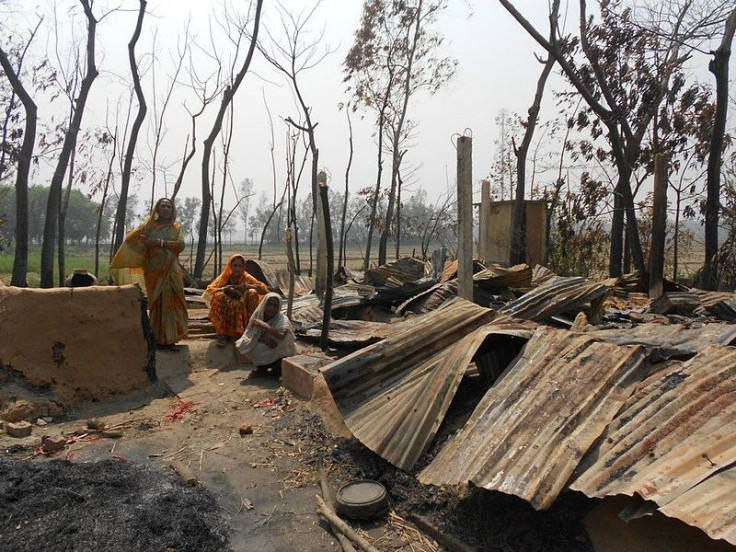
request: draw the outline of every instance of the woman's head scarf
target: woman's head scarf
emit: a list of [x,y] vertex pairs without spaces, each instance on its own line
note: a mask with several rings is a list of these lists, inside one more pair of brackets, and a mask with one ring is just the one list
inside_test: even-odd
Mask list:
[[232,264],[236,258],[240,258],[245,264],[245,258],[240,254],[233,254],[228,260],[223,270],[207,287],[203,295],[206,301],[219,289],[227,285],[233,273]]

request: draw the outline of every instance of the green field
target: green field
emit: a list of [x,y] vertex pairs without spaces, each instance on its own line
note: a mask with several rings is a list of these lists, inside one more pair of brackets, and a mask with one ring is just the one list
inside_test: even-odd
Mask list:
[[[94,274],[94,247],[76,246],[67,246],[65,261],[65,271],[67,275],[72,273],[74,269],[85,268]],[[274,268],[285,268],[287,264],[285,247],[280,245],[264,245],[262,253],[262,259]],[[32,246],[29,253],[28,272],[27,279],[30,287],[38,287],[40,279],[40,260],[41,250],[40,246]],[[258,255],[258,245],[226,244],[223,248],[223,256],[226,260],[231,254],[240,253],[249,258],[256,259]],[[12,253],[0,253],[0,281],[9,286],[13,267],[14,257]],[[363,252],[355,248],[350,248],[347,255],[347,267],[353,270],[361,269]],[[96,274],[101,284],[107,280],[108,272],[107,249],[100,253],[100,271]],[[193,270],[195,252],[188,247],[180,256],[180,262],[188,270]],[[309,247],[301,246],[300,251],[300,263],[303,273],[309,269]],[[214,266],[210,250],[207,255],[208,261],[204,273],[204,279],[213,278]],[[413,247],[408,246],[402,250],[402,254],[408,256],[412,254]],[[54,281],[58,286],[58,263],[54,265]],[[390,249],[388,257],[389,261],[394,259],[395,254],[394,249]],[[371,253],[374,258],[377,253],[377,247]],[[316,256],[316,247],[312,254]]]

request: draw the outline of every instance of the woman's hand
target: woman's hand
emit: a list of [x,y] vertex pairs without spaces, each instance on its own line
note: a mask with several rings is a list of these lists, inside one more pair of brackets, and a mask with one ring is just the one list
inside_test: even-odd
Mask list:
[[163,248],[165,244],[165,240],[148,236],[143,236],[144,241],[145,245],[150,247],[155,246],[157,246]]
[[255,327],[265,330],[269,330],[271,327],[269,324],[262,320],[258,319],[254,319],[253,323]]
[[227,285],[220,289],[229,297],[235,299],[239,299],[242,295],[241,291],[235,286],[231,285]]

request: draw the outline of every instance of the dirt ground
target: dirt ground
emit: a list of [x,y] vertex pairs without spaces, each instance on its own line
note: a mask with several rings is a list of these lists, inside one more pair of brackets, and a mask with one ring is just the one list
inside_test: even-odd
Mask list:
[[[407,520],[413,514],[424,516],[447,533],[481,551],[589,551],[593,550],[581,521],[592,502],[576,494],[564,495],[548,512],[537,512],[522,500],[474,489],[439,489],[420,485],[414,476],[397,470],[341,430],[338,417],[294,396],[275,379],[248,379],[249,367],[233,365],[231,349],[219,349],[212,341],[189,339],[180,352],[157,352],[158,383],[146,391],[107,402],[86,404],[45,425],[35,426],[32,436],[21,439],[0,435],[0,549],[7,551],[86,550],[129,551],[337,551],[341,547],[315,512],[315,495],[320,494],[318,464],[322,462],[334,489],[356,478],[380,480],[388,489],[391,509],[386,517],[356,525],[379,550],[427,552],[443,549]],[[462,387],[440,435],[441,441],[465,416],[477,390]],[[41,435],[68,435],[79,434],[72,444],[48,457],[38,451]],[[121,437],[109,438],[89,433],[87,423],[91,418],[123,432]],[[199,483],[189,487],[171,466],[187,466]]]

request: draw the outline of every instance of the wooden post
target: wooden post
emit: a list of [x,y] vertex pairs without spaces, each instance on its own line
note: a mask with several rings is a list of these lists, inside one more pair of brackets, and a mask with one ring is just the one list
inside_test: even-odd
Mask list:
[[324,260],[324,268],[323,321],[320,338],[320,348],[324,351],[328,350],[328,340],[331,317],[333,290],[334,264],[332,233],[328,196],[327,180],[325,172],[321,172],[318,178],[322,218],[321,225],[324,230],[324,235],[323,254],[319,259],[319,266]]
[[295,270],[296,270],[293,251],[293,244],[292,246],[293,239],[291,227],[286,227],[287,260],[289,275],[289,283],[287,309],[287,318],[291,321],[295,286]]
[[649,266],[649,297],[655,299],[660,297],[663,291],[664,250],[665,246],[667,211],[667,194],[668,162],[666,154],[660,153],[655,156],[653,207],[652,238],[650,247]]
[[[327,254],[326,250],[327,232],[324,223],[323,206],[319,194],[316,200],[317,209],[315,215],[318,233],[317,257],[315,276],[315,292],[319,298],[323,298],[326,289],[327,267]],[[317,178],[318,186],[315,193],[320,194],[320,189],[326,186],[327,180],[327,174],[323,171],[319,171]]]
[[458,296],[472,301],[473,295],[472,265],[473,261],[473,240],[472,233],[473,223],[472,200],[472,138],[467,136],[460,136],[457,141],[457,187],[458,221],[458,245],[457,249],[458,267]]
[[479,228],[478,251],[478,258],[487,263],[490,259],[490,241],[488,233],[489,229],[490,203],[490,182],[487,180],[481,180],[481,201],[479,209]]

